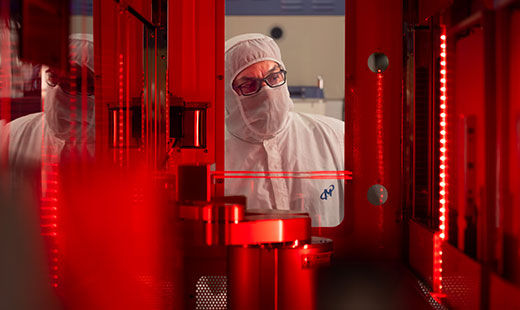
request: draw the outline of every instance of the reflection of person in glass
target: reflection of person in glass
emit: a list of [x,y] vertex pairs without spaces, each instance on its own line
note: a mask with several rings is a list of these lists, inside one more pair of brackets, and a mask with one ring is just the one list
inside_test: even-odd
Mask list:
[[[344,125],[342,121],[324,116],[292,112],[293,103],[290,97],[286,81],[288,73],[282,60],[279,48],[272,38],[260,34],[245,34],[231,38],[226,43],[225,52],[226,162],[226,171],[267,171],[274,172],[287,171],[298,172],[321,171],[344,171]],[[310,214],[314,226],[334,226],[339,224],[343,216],[343,181],[326,179],[263,178],[253,179],[227,179],[226,184],[226,194],[246,195],[249,209],[270,209],[304,211]]]
[[70,151],[89,156],[93,156],[94,146],[94,74],[93,40],[92,35],[84,34],[72,34],[69,39],[70,56],[69,67],[66,73],[44,67],[42,71],[42,102],[43,112],[31,114],[16,119],[9,123],[6,128],[9,133],[9,165],[12,171],[34,167],[38,167],[43,160],[49,163],[56,163],[63,159],[63,154]]
[[[43,89],[41,93],[42,112],[29,114],[15,119],[5,125],[0,124],[0,225],[2,229],[2,244],[8,245],[4,255],[0,254],[0,267],[3,278],[10,279],[9,288],[0,300],[0,309],[60,309],[55,292],[50,284],[56,280],[48,268],[58,268],[54,262],[47,263],[47,259],[57,259],[56,249],[51,252],[50,249],[56,246],[57,218],[56,220],[59,192],[58,180],[59,164],[65,160],[77,158],[82,160],[93,155],[94,147],[94,60],[92,35],[74,34],[69,37],[69,65],[66,72],[44,67],[40,70]],[[27,291],[31,291],[30,299],[24,296]],[[8,168],[8,173],[4,173],[4,168]],[[45,239],[41,236],[53,236]]]

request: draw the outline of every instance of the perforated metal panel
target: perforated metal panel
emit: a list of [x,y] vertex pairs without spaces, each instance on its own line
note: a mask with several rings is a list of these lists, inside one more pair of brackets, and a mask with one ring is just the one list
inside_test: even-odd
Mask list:
[[419,287],[423,296],[428,303],[431,307],[431,309],[440,310],[447,310],[448,308],[443,305],[439,303],[433,298],[431,294],[430,295],[431,290],[426,284],[421,281],[417,281]]
[[443,249],[444,254],[443,275],[442,286],[443,284],[443,291],[446,295],[445,301],[447,306],[451,309],[479,309],[481,294],[481,278],[482,272],[480,264],[449,244],[444,244]]
[[448,296],[448,301],[451,308],[456,309],[477,309],[479,304],[478,295],[475,295],[476,285],[478,285],[478,280],[475,278],[479,275],[474,276],[462,275],[457,275],[453,276],[447,276],[443,277],[443,286],[449,295]]
[[205,310],[205,309],[220,310],[227,309],[227,276],[201,276],[198,280],[196,284],[196,309]]
[[152,310],[157,309],[172,308],[174,304],[173,296],[174,292],[174,286],[172,282],[158,279],[153,276],[149,275],[141,275],[136,278],[141,286],[141,295],[143,299],[143,303],[148,309]]

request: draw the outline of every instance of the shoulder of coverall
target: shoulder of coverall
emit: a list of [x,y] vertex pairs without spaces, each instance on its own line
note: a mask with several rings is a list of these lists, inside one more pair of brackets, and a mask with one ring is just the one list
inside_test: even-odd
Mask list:
[[55,136],[55,135],[51,127],[46,125],[42,124],[44,113],[42,112],[37,112],[20,117],[6,124],[5,129],[6,133],[9,133],[10,141],[14,142],[16,138],[17,139],[26,138],[32,135],[41,135],[42,127],[44,130],[46,138],[51,138],[53,142],[59,143],[63,143],[63,140]]
[[8,149],[11,158],[12,152],[20,146],[26,147],[27,141],[37,136],[41,136],[41,131],[37,132],[37,130],[41,129],[42,111],[37,113],[29,114],[15,119],[8,123],[0,127],[0,150],[3,152]]
[[330,138],[333,138],[337,140],[337,142],[343,145],[344,141],[345,130],[344,121],[334,118],[322,115],[312,114],[297,112],[293,112],[293,122],[303,122],[306,128],[310,130],[317,130],[321,132]]
[[[9,134],[9,142],[10,154],[11,154],[13,146],[16,154],[21,154],[21,150],[26,150],[31,146],[31,142],[43,138],[41,142],[46,144],[46,147],[56,148],[60,148],[64,145],[65,141],[57,137],[56,136],[50,126],[47,125],[47,122],[43,123],[44,121],[43,112],[38,112],[18,118],[8,123],[5,127],[6,134]],[[41,147],[41,145],[37,147]]]
[[38,112],[30,114],[17,118],[6,124],[5,129],[11,135],[11,139],[15,136],[22,133],[30,130],[39,129],[37,125],[42,121],[43,112]]
[[299,115],[302,120],[306,123],[310,125],[321,126],[335,131],[344,132],[344,121],[331,117],[323,115],[298,112],[293,113]]

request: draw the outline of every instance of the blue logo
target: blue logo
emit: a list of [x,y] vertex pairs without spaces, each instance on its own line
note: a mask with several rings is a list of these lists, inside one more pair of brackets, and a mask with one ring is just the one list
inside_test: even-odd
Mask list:
[[332,193],[335,188],[334,185],[331,184],[326,190],[325,188],[320,197],[322,200],[327,200],[329,196],[332,197]]

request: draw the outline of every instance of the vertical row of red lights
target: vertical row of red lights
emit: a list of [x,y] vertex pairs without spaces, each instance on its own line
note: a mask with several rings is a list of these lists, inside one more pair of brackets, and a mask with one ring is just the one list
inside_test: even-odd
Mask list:
[[56,155],[46,154],[46,147],[42,144],[42,191],[40,221],[42,237],[48,238],[48,242],[50,249],[50,269],[51,283],[53,287],[57,288],[59,283],[58,268],[58,249],[57,245],[58,215],[58,166],[56,158]]
[[442,273],[443,259],[442,242],[447,238],[447,51],[446,30],[444,26],[441,28],[440,45],[440,117],[439,128],[440,132],[439,151],[439,163],[439,229],[435,236],[434,241],[434,290],[438,293],[442,293]]
[[440,93],[440,171],[440,201],[439,199],[440,207],[440,215],[439,219],[440,225],[440,237],[443,241],[446,237],[446,211],[447,203],[446,198],[447,182],[446,178],[447,164],[447,96],[446,53],[446,40],[445,29],[440,38],[441,43],[440,48],[441,52],[440,54],[441,58],[440,65],[440,86],[441,84]]
[[119,162],[120,166],[123,166],[124,146],[124,73],[124,65],[123,56],[122,52],[119,56],[119,112],[118,131],[119,153]]
[[[384,156],[383,115],[383,95],[384,97],[383,88],[383,74],[382,69],[377,69],[376,76],[377,74],[377,82],[376,119],[376,135],[377,153],[378,183],[382,185],[384,184]],[[378,214],[377,228],[379,232],[378,236],[377,244],[378,242],[378,248],[382,249],[383,247],[384,221],[384,210],[380,207]],[[379,194],[377,193],[379,200],[379,206],[382,206],[384,197],[384,191],[381,186]]]
[[[377,94],[376,111],[376,115],[377,127],[376,125],[377,136],[376,140],[377,146],[378,170],[378,174],[379,178],[378,183],[383,184],[384,182],[384,174],[383,141],[383,74],[381,70],[382,69],[378,69],[377,76]],[[380,199],[382,203],[382,195]]]
[[79,111],[77,111],[77,104],[78,106],[77,97],[78,99],[77,92],[77,80],[78,74],[75,62],[71,60],[77,58],[77,55],[75,53],[75,47],[71,45],[70,60],[69,62],[70,66],[70,73],[71,89],[70,94],[71,92],[70,102],[71,124],[70,143],[75,146],[75,144],[77,141],[77,130],[76,132],[77,124],[77,115]]
[[[132,101],[130,91],[131,90],[130,83],[130,74],[131,70],[130,69],[131,61],[128,61],[131,59],[130,46],[131,39],[130,38],[130,32],[128,29],[126,32],[126,55],[127,59],[126,64],[126,97],[125,108],[126,106],[125,115],[126,115],[125,120],[125,125],[126,133],[125,140],[126,162],[129,163],[130,161],[130,155],[129,151],[130,145],[130,138],[131,128],[130,124],[131,119],[130,114],[130,105]],[[130,20],[131,17],[127,14],[126,15],[125,22],[129,30],[131,25]]]
[[[40,219],[41,233],[48,243],[49,247],[49,264],[51,281],[51,285],[56,289],[59,285],[59,253],[57,244],[58,230],[58,196],[59,185],[58,168],[59,156],[48,151],[49,147],[45,138],[44,140],[46,130],[45,126],[44,115],[42,114],[42,123],[41,166],[41,171],[42,193],[40,207]],[[42,104],[42,109],[45,114],[46,107],[44,99],[47,91],[43,88],[41,96]]]

